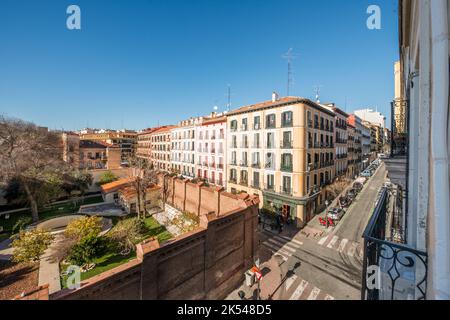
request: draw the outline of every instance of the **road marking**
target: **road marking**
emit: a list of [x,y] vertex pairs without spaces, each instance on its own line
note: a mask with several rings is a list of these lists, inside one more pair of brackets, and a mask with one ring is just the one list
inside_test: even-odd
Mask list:
[[270,243],[263,243],[263,245],[264,245],[275,251],[275,253],[281,253],[283,255],[287,255],[285,256],[291,257],[292,255],[292,253],[290,253]]
[[329,236],[328,234],[327,236],[326,236],[322,238],[318,241],[318,244],[321,246],[326,242]]
[[352,242],[347,254],[351,257],[353,257],[355,254],[358,244],[359,243]]
[[348,242],[348,239],[343,239],[340,243],[338,250],[341,254],[343,252],[345,247]]
[[332,248],[335,243],[337,242],[338,238],[338,236],[334,236],[330,242],[327,246],[327,248]]
[[298,300],[304,291],[308,284],[308,282],[304,280],[302,280],[300,284],[296,289],[292,295],[289,299],[290,300]]
[[271,243],[279,246],[294,253],[296,252],[296,249],[291,248],[285,243],[283,243],[274,239],[268,239],[267,241]]
[[335,298],[330,295],[327,294],[324,299],[325,300],[335,300]]
[[284,236],[277,236],[275,237],[281,238],[289,242],[292,242],[298,245],[298,246],[302,246],[303,244],[303,242],[297,240],[292,238],[292,239],[288,237]]
[[294,274],[294,275],[286,279],[286,291],[289,290],[289,289],[296,280],[298,277],[298,276]]
[[321,290],[319,288],[315,287],[312,291],[307,299],[308,300],[316,300],[318,296],[319,295]]

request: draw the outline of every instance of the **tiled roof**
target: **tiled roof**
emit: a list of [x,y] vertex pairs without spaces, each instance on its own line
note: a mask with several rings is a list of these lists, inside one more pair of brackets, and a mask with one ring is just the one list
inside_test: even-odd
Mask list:
[[151,133],[155,134],[159,134],[162,133],[167,132],[177,127],[178,126],[171,125],[169,126],[165,126],[161,127]]
[[80,148],[86,148],[99,149],[103,148],[104,149],[108,148],[117,147],[117,146],[101,141],[84,140],[80,140]]
[[125,187],[134,181],[134,178],[130,177],[128,178],[126,178],[120,179],[116,181],[102,185],[101,188],[102,193],[108,193],[116,191],[120,189],[121,188]]
[[226,116],[219,116],[221,117],[207,118],[203,121],[202,125],[210,125],[218,123],[226,122]]
[[290,96],[288,97],[282,97],[275,101],[270,100],[256,104],[251,105],[242,107],[238,109],[228,112],[227,115],[228,116],[244,113],[257,111],[259,110],[272,108],[301,103],[308,105],[328,114],[332,115],[333,113],[327,109],[312,101],[308,99],[300,97],[294,97]]

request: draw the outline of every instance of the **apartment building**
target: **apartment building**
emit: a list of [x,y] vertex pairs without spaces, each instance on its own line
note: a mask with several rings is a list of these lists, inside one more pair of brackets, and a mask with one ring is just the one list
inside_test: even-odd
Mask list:
[[384,115],[377,111],[375,111],[371,109],[363,109],[359,110],[355,110],[354,113],[356,115],[364,121],[377,125],[383,128],[385,127],[385,124],[386,118]]
[[197,143],[198,136],[195,129],[202,123],[204,117],[198,117],[196,118],[192,118],[180,122],[178,126],[171,130],[171,142],[172,146],[171,153],[171,167],[172,171],[187,178],[194,178],[196,173],[195,158],[196,160],[196,152],[195,148]]
[[137,134],[137,145],[136,156],[140,158],[147,159],[145,160],[151,161],[151,141],[152,133],[159,128],[150,128],[142,131]]
[[347,174],[348,162],[348,140],[347,123],[347,119],[349,115],[337,107],[333,104],[321,105],[335,114],[334,136],[335,142],[335,176],[342,176]]
[[98,141],[117,146],[120,148],[121,156],[121,162],[126,163],[129,157],[134,155],[136,151],[137,145],[137,132],[132,130],[105,130],[85,129],[80,131],[80,139],[85,140]]
[[150,134],[151,138],[151,158],[152,164],[154,169],[158,170],[167,171],[167,172],[171,171],[172,166],[171,161],[171,131],[177,127],[175,126],[164,126],[155,130]]
[[196,167],[196,173],[197,177],[204,179],[211,184],[226,187],[226,164],[227,118],[222,114],[213,113],[208,117],[204,118],[202,124],[196,128],[198,140],[197,144],[196,155],[197,162]]
[[81,140],[78,134],[69,132],[62,134],[63,150],[63,160],[68,163],[80,169],[94,170],[107,169],[119,169],[121,166],[121,153],[120,148],[116,145],[109,144],[102,141]]
[[281,212],[285,217],[294,220],[300,227],[311,219],[316,211],[325,202],[326,192],[322,188],[334,180],[334,113],[318,104],[305,98],[295,97],[286,97],[280,98],[274,93],[271,100],[253,105],[242,107],[227,114],[227,190],[234,193],[243,191],[249,194],[256,194],[262,199],[261,206],[268,210]]
[[349,123],[347,125],[348,147],[348,163],[346,175],[347,177],[352,179],[360,173],[361,169],[361,160],[362,162],[361,153],[361,144],[360,135],[356,127]]
[[358,171],[360,172],[364,170],[368,165],[368,155],[370,151],[370,132],[367,127],[363,125],[362,121],[359,117],[354,114],[350,114],[347,119],[347,123],[355,128],[356,133],[355,146],[355,152],[357,157],[358,163]]

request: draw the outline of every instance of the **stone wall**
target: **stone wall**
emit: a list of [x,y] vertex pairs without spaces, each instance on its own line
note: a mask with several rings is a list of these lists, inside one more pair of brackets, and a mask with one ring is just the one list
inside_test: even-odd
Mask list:
[[51,295],[50,299],[60,300],[87,299],[222,299],[243,281],[245,271],[251,268],[257,248],[258,198],[244,194],[238,196],[229,194],[219,189],[210,189],[200,185],[170,177],[170,185],[168,195],[168,202],[180,209],[200,215],[200,227],[193,231],[161,245],[154,239],[147,240],[137,246],[137,258],[123,265],[82,282],[81,288],[74,290],[65,289]]

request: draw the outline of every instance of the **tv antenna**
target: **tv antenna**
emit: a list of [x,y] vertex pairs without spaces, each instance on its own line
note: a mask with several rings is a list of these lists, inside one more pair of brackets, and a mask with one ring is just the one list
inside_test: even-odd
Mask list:
[[287,96],[289,96],[290,92],[291,85],[293,82],[292,62],[292,60],[296,58],[298,56],[297,55],[293,53],[293,49],[292,48],[288,48],[290,49],[283,55],[282,56],[283,59],[287,60],[288,65],[287,78]]
[[316,85],[314,88],[316,102],[319,103],[320,103],[320,94],[321,88],[324,86],[320,85]]
[[227,86],[227,102],[226,111],[229,112],[231,108],[231,99],[232,95],[231,90],[231,86],[229,83]]

